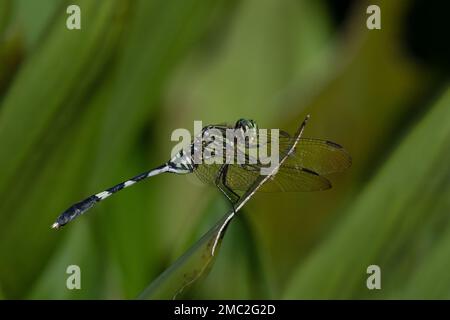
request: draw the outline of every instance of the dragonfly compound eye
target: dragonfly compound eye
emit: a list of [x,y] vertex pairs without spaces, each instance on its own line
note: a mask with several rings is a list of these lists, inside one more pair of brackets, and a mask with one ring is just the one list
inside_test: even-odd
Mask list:
[[252,129],[257,129],[258,127],[257,123],[253,120],[249,120],[251,130]]
[[256,129],[257,127],[257,125],[255,121],[246,119],[240,119],[236,122],[235,126],[235,129],[241,128],[242,129],[245,131],[249,129]]
[[246,122],[246,120],[244,119],[240,119],[236,122],[235,127],[235,129],[244,128],[245,128]]

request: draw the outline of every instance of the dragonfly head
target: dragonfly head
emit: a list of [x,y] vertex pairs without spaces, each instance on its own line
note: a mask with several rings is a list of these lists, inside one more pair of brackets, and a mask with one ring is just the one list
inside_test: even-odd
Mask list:
[[244,132],[250,129],[257,129],[258,127],[257,123],[253,120],[244,119],[240,119],[236,122],[235,127],[235,129],[242,129]]
[[257,133],[258,127],[257,123],[253,120],[245,119],[240,119],[236,122],[235,126],[235,130],[237,130],[241,131],[241,134],[246,137],[245,142],[245,146],[248,148],[252,146],[255,146],[257,141]]

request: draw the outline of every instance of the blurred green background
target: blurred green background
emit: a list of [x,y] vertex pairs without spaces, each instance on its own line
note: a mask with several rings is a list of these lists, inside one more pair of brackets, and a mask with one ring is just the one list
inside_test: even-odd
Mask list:
[[[183,298],[217,299],[392,298],[450,298],[450,105],[448,28],[443,1],[414,1],[202,0],[88,0],[72,1],[48,0],[0,0],[0,299],[108,299],[135,298],[222,217],[229,207],[217,189],[201,185],[194,176],[163,175],[120,192],[58,232],[49,229],[55,218],[71,204],[166,161],[174,144],[169,137],[174,128],[193,129],[193,119],[209,123],[234,122],[239,118],[250,118],[267,128],[281,128],[293,133],[307,113],[312,115],[304,136],[328,139],[343,145],[353,157],[353,165],[347,172],[331,177],[334,188],[325,192],[281,194],[257,194],[228,228],[220,252],[208,275],[183,292]],[[81,7],[81,30],[66,29],[66,7],[73,2]],[[66,267],[75,264],[81,266],[81,290],[66,289]],[[381,267],[382,290],[368,290],[366,268],[373,263]],[[380,5],[382,30],[366,29],[367,5]]]

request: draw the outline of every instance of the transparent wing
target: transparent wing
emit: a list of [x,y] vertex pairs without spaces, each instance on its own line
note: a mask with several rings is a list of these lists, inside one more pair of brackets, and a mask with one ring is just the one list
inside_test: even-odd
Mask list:
[[[261,189],[261,191],[269,192],[284,191],[308,191],[325,190],[331,187],[330,182],[323,176],[331,173],[343,171],[351,165],[351,159],[347,152],[339,145],[333,142],[319,139],[301,138],[293,153],[290,154],[272,180],[266,183]],[[236,163],[238,159],[234,158],[233,164],[231,164],[228,171],[226,183],[231,189],[245,191],[253,183],[260,173],[261,164],[238,165]],[[247,148],[260,150],[261,146],[265,146],[270,154],[273,141],[278,141],[279,146],[279,150],[288,150],[293,141],[288,133],[280,130],[278,136],[272,135],[271,130],[263,131],[261,130],[257,132],[257,140],[246,144]],[[200,180],[208,184],[215,184],[216,178],[221,165],[219,164],[200,164],[195,171]],[[238,149],[235,156],[244,154],[247,160],[253,156],[247,150]],[[215,141],[215,143],[205,147],[205,150],[211,151],[214,144],[216,149],[218,144],[222,144],[222,141]],[[217,129],[224,131],[229,127],[217,125]],[[222,164],[225,160],[226,148],[221,157]]]
[[[282,167],[288,167],[296,169],[305,168],[315,172],[321,175],[325,175],[343,171],[351,166],[352,161],[350,156],[342,146],[333,142],[326,140],[307,138],[301,138],[293,153],[289,155]],[[292,139],[287,133],[280,131],[278,140],[280,152],[287,150],[292,143]],[[267,141],[267,149],[270,152],[273,139],[270,133],[266,134],[260,134],[258,136],[258,141]]]
[[[331,188],[331,184],[328,179],[312,171],[305,169],[296,169],[282,166],[270,181],[267,181],[260,189],[261,192],[301,192],[325,190]],[[260,174],[260,168],[256,166],[245,166],[231,165],[228,171],[226,182],[229,187],[234,190],[245,191],[257,178]]]
[[194,171],[199,180],[206,184],[213,185],[215,185],[215,181],[221,165],[217,164],[202,164],[198,166],[197,167]]
[[[301,138],[295,150],[286,160],[283,164],[283,167],[300,168],[307,168],[321,175],[325,175],[337,172],[341,172],[350,167],[352,162],[351,158],[344,148],[333,142],[325,140],[306,138]],[[280,146],[280,150],[284,150],[285,146]]]

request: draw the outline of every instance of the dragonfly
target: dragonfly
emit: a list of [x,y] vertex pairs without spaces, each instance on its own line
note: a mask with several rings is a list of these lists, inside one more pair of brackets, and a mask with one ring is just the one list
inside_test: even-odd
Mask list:
[[[258,160],[251,151],[257,151],[263,147],[270,149],[273,144],[277,144],[281,159],[289,151],[283,163],[277,170],[276,174],[269,179],[258,191],[265,192],[297,192],[326,190],[331,188],[331,182],[326,176],[334,173],[343,171],[351,166],[352,160],[347,151],[340,145],[329,140],[310,138],[300,138],[294,150],[290,150],[294,142],[290,134],[282,130],[277,130],[275,135],[270,131],[259,129],[255,121],[247,119],[239,119],[234,125],[220,124],[210,125],[203,127],[200,134],[196,136],[187,148],[182,148],[168,161],[162,165],[131,178],[103,191],[90,196],[83,200],[74,204],[59,215],[52,228],[58,229],[83,214],[95,205],[123,189],[131,186],[148,178],[164,173],[185,174],[194,173],[204,183],[215,186],[226,196],[234,210],[234,206],[238,201],[243,193],[257,180],[261,173],[261,169],[267,165]],[[243,148],[238,147],[236,141],[230,141],[227,137],[227,130],[233,130],[243,137],[245,136]],[[199,149],[202,155],[208,154],[203,160],[210,160],[199,163],[194,156]],[[235,149],[232,154],[232,161],[227,161],[228,153],[230,147]],[[205,139],[211,132],[216,132],[214,139]],[[244,163],[235,160],[240,157],[244,159]],[[302,125],[306,125],[309,114]],[[223,152],[217,153],[222,148]]]

